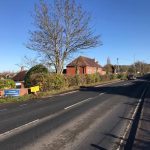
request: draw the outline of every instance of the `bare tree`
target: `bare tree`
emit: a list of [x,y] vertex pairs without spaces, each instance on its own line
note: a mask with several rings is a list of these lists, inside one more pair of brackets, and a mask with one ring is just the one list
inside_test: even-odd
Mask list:
[[25,67],[25,68],[29,69],[34,66],[40,63],[37,58],[36,56],[36,58],[32,58],[28,56],[25,55],[21,61],[21,63],[17,64],[16,65],[20,67],[21,69],[21,67]]
[[90,27],[90,18],[89,14],[85,11],[83,11],[82,7],[77,5],[74,0],[54,0],[53,6],[52,4],[48,4],[42,0],[41,0],[39,5],[35,5],[35,12],[33,16],[35,24],[36,30],[34,31],[30,31],[30,37],[29,41],[27,45],[28,48],[39,52],[41,53],[48,58],[50,64],[54,64],[53,65],[55,69],[56,73],[61,74],[63,70],[64,63],[68,57],[74,53],[80,51],[78,50],[86,49],[98,46],[98,45],[102,43],[99,41],[99,36],[95,36],[93,32],[92,27]]

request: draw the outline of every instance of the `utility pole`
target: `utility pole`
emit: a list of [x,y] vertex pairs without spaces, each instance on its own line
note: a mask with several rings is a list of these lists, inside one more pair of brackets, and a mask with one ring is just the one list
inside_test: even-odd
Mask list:
[[134,55],[134,73],[136,76],[136,71],[135,58],[135,53]]
[[119,73],[119,58],[117,58],[117,73]]

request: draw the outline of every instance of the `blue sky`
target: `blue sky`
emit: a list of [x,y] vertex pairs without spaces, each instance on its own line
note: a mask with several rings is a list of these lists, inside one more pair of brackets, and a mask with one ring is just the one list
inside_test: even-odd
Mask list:
[[[150,63],[150,10],[149,8],[150,4],[150,0],[77,0],[77,2],[80,2],[84,9],[90,12],[92,16],[92,24],[95,28],[95,33],[101,35],[101,39],[104,45],[93,49],[81,51],[83,52],[77,55],[83,55],[88,57],[95,58],[102,65],[106,64],[107,57],[109,57],[112,64],[116,64],[118,57],[119,59],[119,64],[131,64],[136,60],[140,60],[145,62]],[[39,0],[1,0],[0,3],[0,72],[5,71],[16,71],[20,69],[16,64],[21,63],[24,56],[35,57],[35,52],[30,50],[26,48],[24,44],[28,41],[29,36],[28,31],[33,29],[32,22],[31,12],[33,12],[34,4]],[[52,0],[48,1],[52,3]]]

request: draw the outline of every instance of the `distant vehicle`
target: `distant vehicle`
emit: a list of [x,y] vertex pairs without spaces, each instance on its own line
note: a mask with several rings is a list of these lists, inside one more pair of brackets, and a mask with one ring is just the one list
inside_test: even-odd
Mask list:
[[136,76],[132,74],[131,74],[127,76],[127,79],[130,80],[135,80],[136,78]]

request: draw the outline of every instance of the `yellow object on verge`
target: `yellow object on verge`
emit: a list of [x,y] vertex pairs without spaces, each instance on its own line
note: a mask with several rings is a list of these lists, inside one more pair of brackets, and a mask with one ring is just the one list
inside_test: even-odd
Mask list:
[[30,88],[31,90],[31,92],[38,92],[39,90],[39,86],[35,86]]

